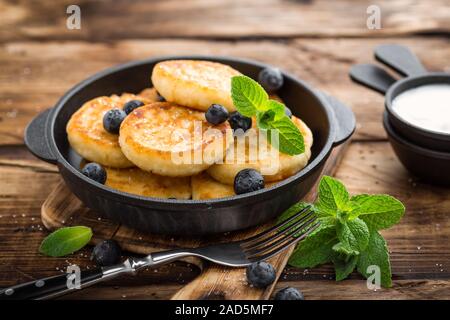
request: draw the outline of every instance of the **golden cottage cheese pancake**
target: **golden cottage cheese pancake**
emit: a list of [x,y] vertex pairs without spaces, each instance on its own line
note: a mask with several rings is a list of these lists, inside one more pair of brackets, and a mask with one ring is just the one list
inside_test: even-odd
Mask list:
[[[225,184],[233,185],[236,174],[243,169],[250,168],[257,170],[262,174],[266,182],[277,181],[282,180],[293,175],[306,166],[311,155],[311,148],[313,141],[313,137],[311,131],[304,122],[292,115],[292,120],[299,129],[304,138],[305,144],[305,152],[299,155],[292,156],[282,153],[267,143],[267,148],[260,148],[263,150],[267,149],[267,151],[260,153],[258,146],[260,146],[257,139],[265,139],[258,136],[259,132],[255,126],[244,135],[236,137],[235,142],[233,147],[229,149],[223,162],[215,164],[208,169],[209,175],[218,181]],[[250,134],[253,134],[254,140]]]
[[[203,172],[197,175],[191,177],[192,198],[194,200],[201,200],[214,199],[228,197],[236,195],[235,194],[233,185],[224,184],[216,180],[209,176],[207,172]],[[265,187],[269,187],[279,182],[267,182]]]
[[133,94],[125,93],[119,96],[115,95],[98,97],[87,102],[73,114],[66,127],[69,142],[72,148],[85,159],[107,166],[121,168],[134,166],[123,154],[118,143],[118,135],[107,132],[103,126],[103,117],[106,112],[112,109],[121,109],[125,103],[131,100],[139,100],[146,104],[152,100]]
[[161,102],[161,96],[160,96],[155,88],[145,88],[147,89],[143,89],[138,95],[146,99],[150,102]]
[[160,176],[149,172],[146,172],[138,168],[122,168],[124,169],[110,168],[106,167],[107,175],[107,179],[105,185],[117,190],[128,193],[142,196],[160,198],[191,199],[191,191],[190,178],[188,177],[173,178]]
[[157,91],[168,101],[199,110],[205,111],[213,104],[221,104],[229,111],[236,111],[231,98],[231,78],[242,73],[226,65],[219,63],[207,61],[191,60],[167,60],[159,63],[154,67],[151,78],[153,84]]
[[232,142],[232,130],[227,122],[214,126],[208,123],[203,112],[198,111],[181,106],[171,102],[157,102],[136,109],[125,118],[120,127],[119,143],[124,154],[130,161],[143,170],[152,172],[160,175],[176,177],[196,174],[206,169],[213,163],[223,158],[228,147]]
[[199,174],[192,176],[191,180],[192,196],[192,200],[203,200],[228,197],[235,195],[233,187],[229,185],[223,184],[210,177],[205,171]]

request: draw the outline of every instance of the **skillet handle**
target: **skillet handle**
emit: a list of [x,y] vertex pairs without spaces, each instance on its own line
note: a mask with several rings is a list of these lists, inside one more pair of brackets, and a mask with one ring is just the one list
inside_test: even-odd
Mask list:
[[57,159],[50,147],[47,130],[48,126],[48,120],[52,110],[51,108],[42,112],[35,117],[27,126],[25,130],[24,137],[24,141],[26,146],[32,154],[40,159],[53,164],[57,164]]
[[382,68],[375,65],[369,64],[359,64],[351,67],[349,74],[351,79],[355,82],[362,85],[374,90],[380,93],[385,94],[389,88],[396,80]]
[[375,58],[382,63],[390,67],[399,73],[405,76],[417,76],[422,75],[427,73],[427,71],[421,63],[415,54],[408,48],[404,46],[393,44],[387,44],[376,47],[375,52]]
[[328,102],[330,107],[333,112],[335,120],[335,139],[333,145],[334,146],[340,145],[349,139],[355,130],[356,126],[356,122],[355,117],[351,109],[335,98],[326,94],[323,94]]

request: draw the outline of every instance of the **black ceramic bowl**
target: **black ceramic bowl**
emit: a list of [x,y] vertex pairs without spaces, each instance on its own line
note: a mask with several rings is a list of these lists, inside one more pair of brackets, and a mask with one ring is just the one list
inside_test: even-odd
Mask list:
[[227,64],[256,80],[259,71],[268,66],[257,62],[233,58],[202,56],[186,56],[182,57],[161,57],[125,64],[105,70],[80,83],[66,93],[54,107],[38,115],[28,126],[25,133],[25,142],[30,151],[43,160],[56,164],[65,182],[72,192],[87,206],[106,217],[134,228],[154,233],[178,235],[199,235],[231,231],[245,228],[263,223],[276,216],[300,199],[311,189],[318,178],[332,149],[350,137],[355,127],[355,120],[352,112],[336,100],[310,88],[307,84],[284,73],[285,83],[278,93],[295,115],[303,119],[313,132],[314,140],[310,162],[303,170],[273,187],[246,194],[226,198],[209,200],[175,200],[144,197],[121,192],[90,180],[79,172],[81,158],[69,145],[66,133],[66,125],[72,114],[85,102],[98,96],[124,92],[134,93],[150,86],[149,78],[154,65],[159,62],[170,59],[192,59],[216,61]]
[[391,123],[390,118],[387,112],[384,112],[383,119],[383,124],[392,147],[397,156],[404,166],[411,172],[425,181],[435,184],[450,186],[450,153],[436,151],[419,146],[410,142],[403,137],[396,131]]
[[[402,46],[396,45],[383,45],[376,48],[375,55],[377,59],[407,77],[398,81],[382,69],[369,64],[353,66],[350,71],[350,75],[353,80],[385,95],[385,107],[391,124],[397,132],[415,144],[430,149],[441,151],[450,152],[450,134],[434,131],[419,127],[404,120],[395,111],[392,107],[392,103],[395,98],[405,91],[425,85],[436,84],[450,84],[450,74],[446,73],[430,73],[426,71],[417,58],[410,50]],[[425,104],[423,107],[428,108]]]
[[[418,76],[405,78],[397,82],[386,92],[385,101],[386,110],[393,127],[403,136],[414,143],[423,147],[446,152],[450,152],[450,134],[435,131],[419,127],[411,123],[405,121],[392,109],[392,101],[403,92],[425,85],[438,84],[450,84],[450,75],[443,73],[429,73],[429,74]],[[425,109],[428,106],[424,106]]]

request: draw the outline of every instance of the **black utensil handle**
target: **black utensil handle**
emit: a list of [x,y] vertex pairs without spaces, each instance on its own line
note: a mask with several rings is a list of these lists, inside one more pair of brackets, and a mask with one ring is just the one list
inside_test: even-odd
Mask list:
[[332,111],[334,116],[335,126],[335,132],[334,146],[340,145],[344,142],[349,139],[355,130],[356,126],[356,122],[355,117],[351,109],[337,99],[324,93],[322,93],[325,97]]
[[[17,285],[9,288],[2,289],[0,292],[0,300],[14,300],[37,299],[43,299],[55,297],[65,294],[78,289],[74,286],[69,288],[69,284],[75,284],[74,280],[68,278],[70,274],[64,274],[55,276]],[[102,278],[103,274],[101,269],[93,269],[93,270],[80,271],[80,286],[87,286],[88,283],[93,283],[98,279]]]
[[426,74],[427,70],[423,66],[415,54],[408,48],[404,46],[393,44],[379,45],[375,50],[375,56],[377,60],[385,64],[401,74],[405,76],[416,76]]
[[383,94],[385,94],[389,88],[396,80],[389,74],[383,69],[375,65],[369,64],[359,64],[351,67],[349,74],[351,79],[356,82],[360,84]]
[[51,149],[48,137],[47,129],[48,127],[48,120],[51,113],[52,109],[47,109],[34,118],[28,125],[25,130],[24,136],[24,140],[25,144],[30,151],[32,153],[37,157],[49,163],[56,164],[57,159]]

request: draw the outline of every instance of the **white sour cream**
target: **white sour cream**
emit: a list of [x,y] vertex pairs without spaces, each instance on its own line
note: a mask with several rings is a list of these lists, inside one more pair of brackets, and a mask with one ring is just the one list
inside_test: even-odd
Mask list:
[[409,123],[422,128],[437,132],[450,134],[450,84],[433,84],[429,85],[425,85],[412,89],[406,91],[397,96],[392,102],[392,108],[397,115],[404,120]]

